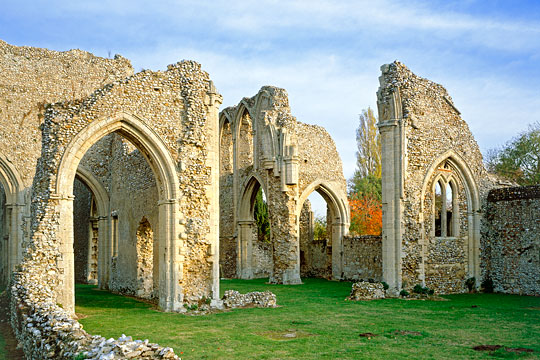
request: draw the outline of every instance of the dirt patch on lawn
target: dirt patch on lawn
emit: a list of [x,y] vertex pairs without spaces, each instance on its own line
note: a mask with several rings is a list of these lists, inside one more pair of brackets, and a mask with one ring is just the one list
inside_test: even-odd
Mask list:
[[478,351],[487,351],[494,352],[498,350],[514,353],[518,354],[527,353],[532,353],[535,351],[532,349],[520,347],[516,348],[506,347],[501,346],[503,345],[479,345],[473,347],[473,350]]
[[495,351],[503,347],[501,346],[503,345],[480,345],[473,347],[473,350],[478,351]]
[[22,350],[17,348],[17,341],[14,334],[10,324],[9,315],[9,301],[6,292],[3,292],[0,296],[0,336],[4,339],[5,343],[6,360],[19,360],[24,358],[24,354]]
[[365,332],[367,333],[363,333],[359,334],[360,337],[364,337],[370,339],[374,337],[378,336],[378,334],[376,334],[369,332]]

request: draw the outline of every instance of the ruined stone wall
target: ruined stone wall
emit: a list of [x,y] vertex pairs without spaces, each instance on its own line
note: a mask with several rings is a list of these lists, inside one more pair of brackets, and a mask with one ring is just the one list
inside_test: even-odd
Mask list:
[[[270,281],[280,283],[300,283],[299,219],[301,207],[311,192],[321,190],[322,194],[333,209],[331,223],[335,223],[335,236],[340,239],[347,231],[349,218],[345,180],[343,176],[341,161],[333,140],[323,128],[300,123],[292,116],[286,90],[265,85],[255,97],[243,99],[238,106],[225,109],[221,112],[222,156],[222,199],[226,199],[226,204],[233,204],[232,208],[222,207],[221,220],[222,240],[237,243],[237,253],[228,255],[226,250],[232,251],[234,245],[222,243],[222,268],[232,269],[232,261],[225,260],[236,256],[237,277],[253,277],[252,254],[254,249],[251,211],[255,192],[260,185],[266,194],[271,230],[271,240],[273,251],[273,268]],[[222,136],[232,133],[234,163],[231,180],[228,176],[232,173],[224,170],[223,165],[231,163],[231,151],[228,141]],[[235,220],[234,228],[230,229],[230,219]],[[230,236],[235,233],[236,239]]]
[[540,185],[534,186],[505,188],[490,190],[487,201],[486,214],[483,225],[482,250],[482,267],[483,279],[492,279],[494,291],[506,293],[540,296]]
[[301,195],[311,184],[323,182],[322,183],[331,185],[339,193],[338,195],[346,197],[346,181],[343,175],[342,163],[334,141],[325,129],[321,126],[305,124],[297,121],[295,130],[296,132],[299,163],[298,189]]
[[343,254],[343,279],[355,281],[367,281],[371,279],[378,282],[382,280],[382,236],[364,235],[362,236],[348,236],[344,237],[343,242],[344,253]]
[[[180,309],[183,302],[198,301],[203,295],[214,299],[219,296],[214,255],[217,236],[217,193],[217,158],[214,154],[217,149],[217,123],[217,107],[221,101],[206,74],[192,61],[170,66],[167,72],[142,72],[130,78],[107,85],[84,100],[61,103],[46,107],[42,137],[42,150],[33,184],[31,238],[24,246],[25,256],[20,272],[15,275],[11,301],[12,323],[27,355],[32,358],[71,358],[80,349],[99,348],[100,344],[92,344],[88,335],[80,331],[80,325],[68,317],[74,306],[69,301],[69,292],[73,290],[65,280],[69,270],[69,243],[65,243],[72,226],[63,222],[72,216],[72,204],[69,193],[69,178],[75,176],[76,164],[64,164],[64,172],[56,178],[66,148],[74,137],[92,127],[92,123],[112,125],[143,122],[150,129],[139,133],[127,132],[142,145],[153,146],[144,136],[158,137],[176,163],[174,169],[178,168],[178,199],[163,198],[167,180],[162,177],[158,189],[165,214],[179,231],[170,237],[174,245],[169,245],[172,269],[168,269],[169,280],[178,275],[178,283],[168,284],[169,289],[179,285],[181,290],[177,298],[165,298],[165,309]],[[141,358],[172,357],[169,350],[161,351]],[[66,156],[74,156],[78,146],[91,146],[81,141]],[[68,313],[55,304],[65,302]],[[61,325],[61,334],[57,326],[50,326],[54,322]],[[105,132],[95,125],[92,131]],[[119,182],[111,181],[111,189],[114,193],[113,186]],[[42,350],[46,343],[49,350]],[[165,161],[154,157],[155,161]]]
[[96,89],[106,84],[133,74],[133,70],[129,61],[119,55],[112,59],[101,58],[80,50],[73,50],[62,52],[30,47],[17,47],[0,40],[0,120],[0,151],[17,169],[26,187],[31,185],[35,171],[37,159],[41,151],[41,132],[39,128],[43,121],[44,106],[48,103],[77,99],[87,96]]
[[[385,277],[397,292],[403,282],[409,286],[428,283],[440,292],[458,292],[465,291],[464,281],[469,277],[479,278],[479,227],[481,202],[486,198],[488,190],[495,185],[482,165],[482,156],[471,132],[445,89],[440,85],[415,75],[403,64],[396,62],[382,67],[381,85],[378,92],[379,128],[381,132],[383,161],[383,241],[391,244],[386,254]],[[462,223],[453,239],[438,239],[431,230],[433,221],[430,198],[433,194],[433,177],[442,173],[457,179],[460,196],[459,218]],[[468,196],[465,207],[464,194]],[[448,162],[449,168],[443,169]]]
[[236,276],[237,258],[237,246],[235,232],[234,194],[234,185],[233,142],[232,127],[230,122],[226,121],[221,127],[220,134],[220,191],[219,195],[220,209],[220,267],[221,277],[232,278]]

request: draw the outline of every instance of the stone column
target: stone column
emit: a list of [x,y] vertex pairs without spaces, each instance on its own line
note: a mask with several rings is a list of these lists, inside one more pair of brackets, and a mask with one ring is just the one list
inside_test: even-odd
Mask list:
[[25,204],[16,203],[14,204],[9,204],[5,207],[7,208],[6,221],[9,222],[9,245],[8,243],[9,251],[9,256],[8,269],[10,274],[14,271],[16,266],[22,261],[21,247],[23,239],[23,232],[21,228],[22,223],[22,219],[24,215]]
[[381,137],[382,153],[382,197],[383,213],[382,246],[383,278],[389,285],[389,290],[397,295],[401,288],[401,240],[402,236],[401,231],[401,157],[401,138],[397,119],[392,119],[381,122],[378,124]]
[[[180,282],[183,272],[183,265],[184,255],[180,253],[183,248],[183,239],[188,238],[185,233],[183,224],[176,224],[173,220],[178,212],[178,203],[176,199],[158,201],[159,215],[159,254],[160,258],[159,265],[159,302],[160,308],[164,311],[178,311],[182,309],[183,299],[183,291]],[[179,235],[176,235],[178,225]]]
[[252,279],[253,277],[252,259],[253,255],[252,253],[253,239],[253,232],[254,220],[239,220],[238,223],[237,267],[237,273],[240,279]]
[[221,302],[220,298],[219,283],[220,279],[219,274],[219,236],[220,232],[219,228],[220,214],[219,194],[220,188],[220,160],[219,113],[219,107],[222,102],[222,98],[215,88],[212,82],[210,82],[210,88],[206,98],[207,116],[207,129],[206,133],[208,137],[207,147],[208,151],[207,165],[211,170],[211,180],[206,190],[209,204],[208,209],[210,216],[209,220],[210,226],[210,231],[208,235],[209,244],[208,255],[208,260],[211,264],[212,268],[211,273],[211,306],[220,306]]
[[110,262],[111,252],[110,254],[111,245],[110,220],[108,216],[99,216],[98,219],[98,285],[100,289],[108,289],[110,274]]
[[332,280],[341,280],[343,271],[343,237],[345,233],[345,228],[347,224],[340,222],[334,221],[331,226],[332,238]]
[[59,285],[57,289],[57,302],[69,313],[74,314],[75,310],[75,285],[74,262],[74,249],[73,245],[74,241],[73,226],[73,204],[74,196],[55,195],[51,195],[51,201],[58,200],[57,208],[59,214],[59,227],[57,237],[59,244],[59,257],[57,263],[59,274]]

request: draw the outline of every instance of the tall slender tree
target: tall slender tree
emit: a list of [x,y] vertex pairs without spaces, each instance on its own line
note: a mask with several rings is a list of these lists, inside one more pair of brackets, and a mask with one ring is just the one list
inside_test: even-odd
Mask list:
[[350,231],[359,234],[370,234],[375,235],[380,234],[382,227],[382,205],[381,200],[382,196],[381,181],[381,144],[377,126],[377,118],[372,109],[368,108],[363,110],[359,117],[359,125],[356,132],[357,148],[357,166],[352,178],[349,182],[349,200],[351,207],[351,224]]
[[359,117],[359,126],[356,131],[357,151],[357,168],[356,170],[361,178],[373,175],[379,179],[381,176],[381,144],[377,129],[377,118],[372,109],[369,107],[363,110]]

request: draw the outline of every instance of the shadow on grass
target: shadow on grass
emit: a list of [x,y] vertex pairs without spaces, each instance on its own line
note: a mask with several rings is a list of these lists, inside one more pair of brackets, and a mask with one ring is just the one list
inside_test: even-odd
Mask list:
[[108,292],[104,290],[100,290],[94,285],[77,284],[75,296],[76,305],[82,307],[90,309],[148,309],[153,308],[154,305],[141,300]]

